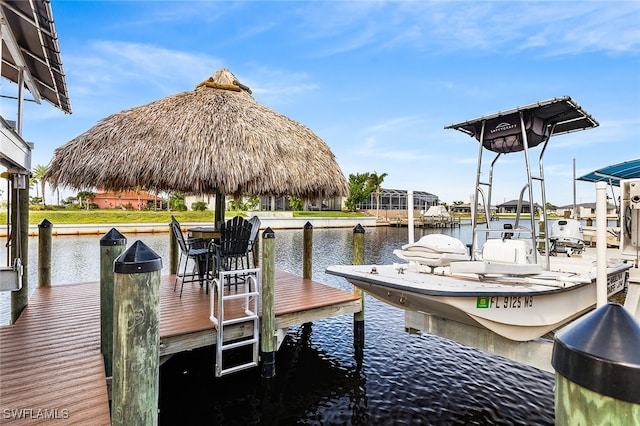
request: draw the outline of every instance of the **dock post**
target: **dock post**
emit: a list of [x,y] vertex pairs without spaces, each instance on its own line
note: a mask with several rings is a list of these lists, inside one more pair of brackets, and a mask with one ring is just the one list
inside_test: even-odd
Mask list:
[[640,418],[640,373],[640,324],[621,305],[610,303],[599,308],[557,334],[553,347],[552,364],[555,370],[555,423],[560,426],[579,424],[635,424]]
[[161,258],[141,241],[136,241],[131,247],[120,255],[114,263],[115,280],[114,297],[114,340],[112,418],[112,425],[158,425],[159,376],[159,348],[160,344],[159,331],[160,282],[162,263]]
[[175,236],[169,224],[170,229],[169,230],[169,263],[168,267],[169,271],[168,270],[169,275],[173,275],[177,274],[178,268],[178,264],[179,254],[178,249],[179,249],[177,241]]
[[[364,291],[354,285],[354,294],[360,296],[362,309],[360,312],[354,313],[354,344],[356,348],[363,347],[364,343],[364,321],[365,317],[364,308]],[[364,235],[365,231],[361,224],[357,224],[353,231],[353,244],[352,263],[355,265],[360,265],[364,264]]]
[[100,314],[101,336],[101,353],[103,354],[105,366],[105,373],[107,377],[112,377],[113,341],[114,299],[114,276],[113,269],[115,261],[118,257],[126,248],[126,239],[117,229],[113,228],[100,239]]
[[261,352],[261,374],[262,378],[271,378],[275,376],[275,349],[276,351],[275,321],[275,232],[268,226],[263,233],[262,238],[262,303],[261,332],[261,340],[260,344]]
[[15,324],[23,310],[28,305],[29,293],[28,271],[29,217],[29,189],[22,179],[27,179],[25,175],[13,175],[18,183],[12,186],[11,192],[12,202],[10,223],[13,224],[13,231],[10,238],[11,242],[11,259],[20,258],[22,263],[22,289],[15,291],[11,291],[11,301],[10,324]]
[[45,218],[38,225],[38,287],[51,287],[51,257],[52,235],[52,223]]
[[303,279],[312,279],[312,260],[313,238],[313,226],[309,221],[304,225],[303,244]]

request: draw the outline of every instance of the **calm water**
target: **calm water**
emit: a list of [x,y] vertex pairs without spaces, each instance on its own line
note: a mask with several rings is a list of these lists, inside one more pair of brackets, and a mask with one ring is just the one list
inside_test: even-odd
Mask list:
[[[276,356],[276,378],[269,380],[262,380],[257,369],[222,378],[214,378],[214,350],[202,349],[175,356],[161,367],[160,402],[160,422],[165,425],[180,424],[309,424],[314,425],[427,424],[458,425],[512,424],[535,425],[553,424],[553,375],[434,336],[404,334],[404,313],[366,295],[365,350],[357,354],[353,345],[353,317],[349,315],[316,322],[310,327],[299,326],[289,330],[288,337]],[[58,237],[53,239],[52,284],[99,280],[99,236],[89,237]],[[325,274],[323,269],[330,264],[351,263],[352,229],[315,229],[313,235],[315,280],[350,291],[351,287],[344,279]],[[365,262],[370,263],[386,263],[398,260],[391,252],[407,241],[407,230],[392,228],[366,229]],[[276,231],[276,267],[301,275],[302,231]],[[155,235],[128,235],[128,245],[140,238],[163,258],[163,273],[167,273],[167,234]],[[37,280],[37,238],[30,241],[30,281],[34,287]],[[8,322],[8,293],[2,293],[0,302],[2,325]],[[470,240],[469,226],[458,229],[437,231],[450,233],[466,242]],[[422,230],[416,230],[416,240],[422,235]]]

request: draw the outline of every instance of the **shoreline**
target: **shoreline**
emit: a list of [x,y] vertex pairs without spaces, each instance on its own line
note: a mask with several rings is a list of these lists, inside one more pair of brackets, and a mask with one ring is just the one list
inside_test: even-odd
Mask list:
[[[152,233],[170,233],[169,223],[124,223],[102,224],[60,224],[56,226],[55,222],[52,226],[52,236],[97,235],[105,234],[114,228],[123,234]],[[260,230],[268,227],[272,229],[303,229],[308,221],[315,228],[339,228],[354,227],[359,224],[365,227],[386,226],[386,223],[377,223],[375,217],[344,218],[326,217],[303,218],[285,217],[267,217],[259,215],[261,221]],[[213,226],[213,222],[185,222],[180,224],[184,228],[199,226]],[[40,226],[36,224],[29,224],[29,236],[38,236]],[[0,228],[0,237],[7,237],[7,226],[3,224]]]

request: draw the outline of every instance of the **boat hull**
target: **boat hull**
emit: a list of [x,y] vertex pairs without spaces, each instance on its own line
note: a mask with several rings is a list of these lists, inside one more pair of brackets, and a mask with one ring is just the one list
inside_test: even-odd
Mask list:
[[[429,274],[413,271],[411,265],[400,274],[393,266],[363,265],[339,265],[328,267],[327,273],[344,277],[351,283],[378,299],[398,308],[411,311],[420,311],[447,319],[488,329],[506,338],[517,341],[527,341],[535,339],[557,329],[593,308],[596,300],[596,280],[581,281],[566,281],[550,280],[549,285],[542,285],[531,279],[513,279],[508,283],[447,275]],[[613,294],[624,289],[627,266],[623,265],[608,270],[609,293]]]

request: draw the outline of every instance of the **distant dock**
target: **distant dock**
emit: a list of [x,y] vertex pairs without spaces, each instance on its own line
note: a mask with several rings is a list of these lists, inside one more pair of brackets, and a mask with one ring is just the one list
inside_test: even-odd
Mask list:
[[[461,223],[461,217],[454,217],[450,218],[444,217],[426,217],[424,218],[414,219],[414,227],[419,228],[451,228],[460,227]],[[408,219],[399,217],[394,220],[389,220],[389,226],[398,227],[408,227]]]

